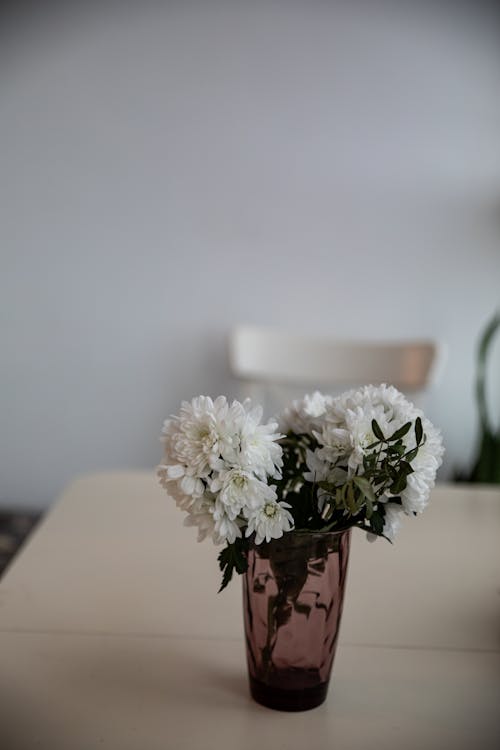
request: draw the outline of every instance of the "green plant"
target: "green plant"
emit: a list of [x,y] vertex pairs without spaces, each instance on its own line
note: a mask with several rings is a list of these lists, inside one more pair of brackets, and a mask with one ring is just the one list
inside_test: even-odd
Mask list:
[[498,311],[486,327],[479,341],[476,382],[476,399],[478,408],[480,425],[480,434],[478,454],[471,472],[469,476],[465,477],[466,481],[481,483],[500,483],[500,425],[495,429],[490,420],[488,413],[486,397],[486,377],[488,357],[495,334],[500,328],[500,311]]

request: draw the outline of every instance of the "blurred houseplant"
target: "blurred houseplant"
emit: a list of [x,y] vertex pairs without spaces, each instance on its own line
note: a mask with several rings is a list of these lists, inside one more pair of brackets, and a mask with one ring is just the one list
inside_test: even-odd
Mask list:
[[469,475],[459,477],[464,481],[483,483],[500,483],[500,424],[495,428],[488,413],[486,394],[486,383],[488,359],[496,332],[500,329],[500,311],[498,311],[487,325],[480,339],[478,350],[476,382],[476,398],[479,414],[480,430],[478,454],[473,467]]

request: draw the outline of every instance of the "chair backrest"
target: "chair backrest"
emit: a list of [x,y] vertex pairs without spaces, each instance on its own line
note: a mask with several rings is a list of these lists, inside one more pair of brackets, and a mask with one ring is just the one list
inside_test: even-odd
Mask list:
[[301,336],[272,329],[248,326],[238,326],[231,332],[229,340],[229,359],[233,374],[246,383],[248,392],[255,397],[256,391],[251,385],[275,387],[305,386],[311,388],[338,390],[370,383],[375,384],[385,383],[393,385],[405,393],[421,392],[428,386],[434,373],[437,347],[432,341],[375,342],[348,342]]

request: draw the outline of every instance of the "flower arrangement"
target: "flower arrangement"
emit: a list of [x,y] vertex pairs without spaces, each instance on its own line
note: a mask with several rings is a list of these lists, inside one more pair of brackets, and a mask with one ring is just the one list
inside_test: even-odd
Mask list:
[[293,531],[327,532],[357,527],[366,531],[371,539],[381,536],[393,541],[403,516],[421,513],[426,505],[444,454],[440,431],[394,387],[369,385],[334,397],[315,393],[293,403],[277,421],[262,422],[262,408],[248,401],[229,403],[223,395],[214,400],[204,395],[182,403],[180,414],[165,421],[163,428],[164,460],[157,470],[160,482],[181,509],[187,512],[185,524],[197,526],[199,541],[210,535],[216,544],[225,544],[218,558],[223,577],[221,590],[229,583],[234,570],[242,574],[247,568],[246,554],[250,539],[258,545]]

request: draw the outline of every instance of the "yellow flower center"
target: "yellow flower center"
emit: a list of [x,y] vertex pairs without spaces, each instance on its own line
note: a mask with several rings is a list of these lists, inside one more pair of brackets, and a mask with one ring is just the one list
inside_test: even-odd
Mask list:
[[245,477],[239,475],[235,477],[233,481],[237,488],[241,489],[245,486],[246,482],[246,481]]
[[272,518],[276,515],[278,509],[276,504],[267,503],[264,508],[264,512],[267,517]]

